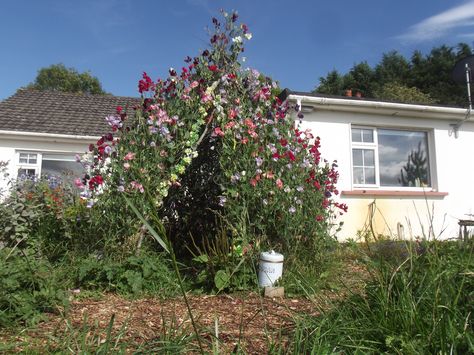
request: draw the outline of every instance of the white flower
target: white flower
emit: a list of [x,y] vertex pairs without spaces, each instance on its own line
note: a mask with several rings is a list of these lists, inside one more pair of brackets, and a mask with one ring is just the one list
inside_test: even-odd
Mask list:
[[250,40],[252,38],[252,34],[251,33],[247,33],[244,35],[247,40]]
[[242,41],[243,41],[241,36],[237,36],[237,37],[232,38],[232,41],[235,43],[242,43]]

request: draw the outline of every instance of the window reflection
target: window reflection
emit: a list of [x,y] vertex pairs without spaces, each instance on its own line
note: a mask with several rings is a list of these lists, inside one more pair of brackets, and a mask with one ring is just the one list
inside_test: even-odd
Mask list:
[[379,168],[380,170],[380,186],[407,186],[412,187],[431,186],[428,161],[428,152],[427,133],[423,132],[396,130],[378,129]]

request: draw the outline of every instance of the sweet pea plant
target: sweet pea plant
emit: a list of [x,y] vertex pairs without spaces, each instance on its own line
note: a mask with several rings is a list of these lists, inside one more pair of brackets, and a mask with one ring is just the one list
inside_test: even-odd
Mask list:
[[[347,207],[334,201],[332,197],[339,194],[336,185],[338,176],[336,163],[321,162],[320,139],[307,130],[303,131],[294,122],[292,112],[302,117],[298,107],[292,107],[277,96],[281,91],[276,83],[255,70],[243,69],[239,56],[244,50],[244,42],[251,39],[252,35],[245,24],[237,25],[237,13],[224,13],[222,21],[212,18],[214,30],[210,36],[210,47],[193,58],[185,58],[186,66],[179,71],[170,68],[168,79],[153,81],[145,72],[137,87],[142,96],[142,105],[131,109],[117,108],[117,113],[106,118],[115,133],[103,136],[96,144],[90,146],[90,174],[77,183],[83,190],[83,197],[89,199],[90,205],[103,195],[124,194],[139,206],[144,216],[166,226],[172,220],[189,226],[199,222],[188,218],[179,210],[170,213],[170,207],[183,205],[178,199],[193,200],[193,206],[201,204],[203,209],[222,219],[229,230],[234,250],[242,253],[257,239],[269,245],[289,250],[296,240],[314,247],[328,235],[328,229],[338,213],[346,211]],[[211,192],[195,204],[197,198],[189,181],[201,181],[203,174],[207,176]],[[195,166],[202,154],[215,157],[212,169]],[[184,233],[177,242],[189,245],[189,236]]]

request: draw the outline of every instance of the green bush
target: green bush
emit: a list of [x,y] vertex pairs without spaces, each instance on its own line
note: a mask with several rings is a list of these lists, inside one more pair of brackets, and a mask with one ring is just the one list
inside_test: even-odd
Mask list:
[[82,257],[71,261],[67,270],[71,285],[71,287],[87,290],[96,290],[102,292],[117,292],[123,295],[130,295],[137,296],[150,295],[164,297],[175,296],[179,291],[179,286],[174,273],[170,267],[170,263],[163,256],[163,254],[147,253],[144,252],[137,256],[133,255],[122,260],[118,260],[109,258],[99,258],[96,256]]
[[67,303],[66,291],[61,287],[57,273],[51,264],[46,260],[40,257],[31,249],[20,250],[18,249],[4,248],[0,250],[0,327],[4,327],[14,325],[18,323],[28,324],[32,324],[42,319],[44,312],[56,312],[58,307],[64,307]]

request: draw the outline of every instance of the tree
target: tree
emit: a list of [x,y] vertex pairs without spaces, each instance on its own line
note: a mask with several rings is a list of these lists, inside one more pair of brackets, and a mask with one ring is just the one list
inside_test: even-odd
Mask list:
[[434,104],[435,100],[428,94],[423,93],[421,90],[415,87],[409,87],[399,83],[395,82],[389,82],[380,89],[374,93],[375,98],[391,101],[408,103],[421,104]]
[[27,87],[43,91],[55,91],[79,93],[92,94],[107,94],[102,88],[101,84],[97,77],[93,76],[88,72],[79,73],[76,69],[66,67],[62,64],[54,64],[48,67],[40,69],[34,82]]
[[319,78],[320,82],[319,86],[315,88],[314,92],[318,93],[322,93],[334,95],[342,95],[344,91],[344,80],[343,76],[341,76],[337,70],[332,70],[334,71],[329,72],[325,78],[321,77]]
[[[381,60],[373,69],[365,62],[357,63],[347,74],[339,74],[335,69],[325,77],[320,78],[320,85],[314,90],[319,93],[334,94],[342,94],[343,89],[352,89],[360,92],[365,96],[371,98],[383,98],[393,100],[400,100],[404,102],[436,103],[463,107],[467,106],[466,86],[455,83],[452,78],[452,71],[457,61],[472,54],[472,48],[467,43],[459,43],[456,47],[451,47],[444,45],[434,48],[426,56],[419,51],[415,51],[409,60],[405,58],[396,51],[389,52],[383,55]],[[342,90],[335,84],[342,82]],[[335,86],[339,92],[334,92]],[[334,73],[338,74],[337,78]]]
[[391,51],[391,52],[383,54],[382,59],[379,64],[376,65],[375,70],[375,79],[379,87],[383,87],[386,83],[397,82],[405,85],[410,74],[410,66],[408,61],[400,54],[396,51]]

